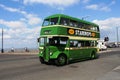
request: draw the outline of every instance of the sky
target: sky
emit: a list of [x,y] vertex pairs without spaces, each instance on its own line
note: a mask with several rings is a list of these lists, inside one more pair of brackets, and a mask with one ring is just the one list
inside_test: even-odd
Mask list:
[[116,31],[118,30],[119,35],[120,33],[119,29],[120,25],[120,8],[119,10],[120,4],[120,0],[0,0],[0,49],[1,47],[1,39],[2,27],[4,30],[4,48],[12,48],[10,47],[18,48],[22,48],[26,47],[31,48],[38,48],[37,39],[39,37],[40,29],[41,29],[41,25],[45,17],[55,14],[63,14],[78,18],[82,19],[83,18],[88,21],[93,22],[99,25],[100,27],[101,39],[104,39],[104,37],[108,36],[110,40],[110,42],[116,41],[117,39],[117,35]]

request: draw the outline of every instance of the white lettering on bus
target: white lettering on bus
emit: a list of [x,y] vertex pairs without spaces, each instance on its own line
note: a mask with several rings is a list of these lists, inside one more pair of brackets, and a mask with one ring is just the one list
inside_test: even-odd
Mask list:
[[75,30],[75,35],[86,36],[93,36],[91,34],[93,33],[84,31],[77,30]]

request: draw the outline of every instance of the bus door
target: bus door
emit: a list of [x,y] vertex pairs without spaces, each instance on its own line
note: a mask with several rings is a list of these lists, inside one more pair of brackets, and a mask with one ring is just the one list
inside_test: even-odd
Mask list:
[[43,48],[43,58],[45,62],[48,62],[49,60],[49,46],[45,43],[47,43],[47,38],[45,37],[41,37],[40,40],[40,46],[44,47]]
[[82,52],[80,48],[80,43],[79,45],[78,41],[70,41],[70,50],[69,48],[70,59],[78,59],[82,58]]

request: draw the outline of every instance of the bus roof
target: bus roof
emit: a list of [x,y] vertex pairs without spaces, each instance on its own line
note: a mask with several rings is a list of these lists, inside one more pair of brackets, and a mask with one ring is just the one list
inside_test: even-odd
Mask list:
[[51,18],[60,17],[67,18],[73,20],[84,23],[88,24],[95,25],[96,28],[98,25],[94,23],[87,21],[77,18],[66,15],[62,14],[55,14],[50,16],[49,16],[44,19],[48,19]]

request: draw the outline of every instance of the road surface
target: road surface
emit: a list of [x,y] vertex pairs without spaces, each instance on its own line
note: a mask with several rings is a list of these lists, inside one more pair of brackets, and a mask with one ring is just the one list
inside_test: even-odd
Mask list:
[[[109,76],[109,73],[111,73],[111,71],[115,69],[117,70],[116,67],[120,66],[120,49],[116,50],[118,51],[113,50],[115,51],[100,53],[100,57],[99,59],[83,61],[74,63],[72,63],[68,65],[62,67],[58,67],[54,65],[48,65],[42,64],[40,63],[38,58],[36,54],[34,55],[17,55],[11,54],[13,55],[4,54],[0,54],[0,80],[107,80],[107,78],[104,79],[104,77]],[[120,80],[120,77],[118,77],[118,80]]]

